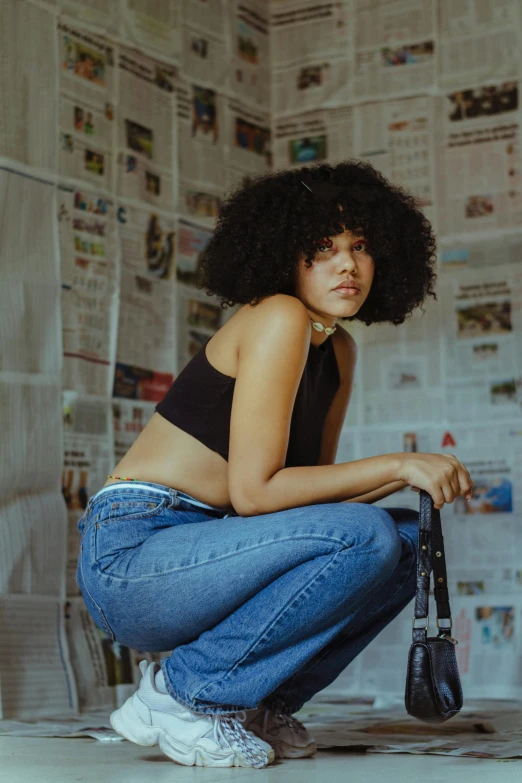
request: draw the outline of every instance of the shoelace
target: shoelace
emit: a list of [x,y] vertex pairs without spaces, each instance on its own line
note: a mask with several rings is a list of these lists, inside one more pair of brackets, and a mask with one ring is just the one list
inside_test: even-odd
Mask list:
[[[252,735],[248,734],[244,727],[234,716],[217,714],[217,719],[214,724],[214,735],[218,744],[220,737],[229,742],[231,746],[234,742],[240,747],[247,759],[254,768],[261,768],[267,766],[269,762],[268,756]],[[235,714],[243,721],[247,719],[245,711],[241,711]]]

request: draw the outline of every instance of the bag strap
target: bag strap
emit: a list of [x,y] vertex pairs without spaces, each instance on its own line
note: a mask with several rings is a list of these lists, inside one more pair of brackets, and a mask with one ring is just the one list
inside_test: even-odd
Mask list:
[[417,579],[412,638],[414,642],[426,642],[428,625],[430,574],[433,569],[434,581],[434,594],[437,612],[437,625],[439,629],[439,636],[449,632],[452,626],[447,579],[444,545],[440,515],[440,510],[434,508],[433,500],[426,490],[420,490],[419,537],[419,550],[417,568]]

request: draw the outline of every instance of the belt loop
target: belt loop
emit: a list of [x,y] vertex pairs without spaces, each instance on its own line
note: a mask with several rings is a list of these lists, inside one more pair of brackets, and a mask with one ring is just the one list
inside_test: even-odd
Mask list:
[[178,492],[177,490],[170,488],[169,490],[169,494],[170,498],[169,507],[174,508],[175,508],[179,505]]

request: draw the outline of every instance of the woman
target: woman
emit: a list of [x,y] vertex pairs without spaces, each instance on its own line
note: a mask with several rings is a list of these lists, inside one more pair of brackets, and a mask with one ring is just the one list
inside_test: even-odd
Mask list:
[[243,305],[183,369],[141,434],[89,505],[78,525],[83,538],[77,579],[93,619],[110,637],[137,650],[174,651],[159,664],[140,661],[143,677],[138,691],[110,717],[116,732],[140,745],[158,744],[169,757],[185,765],[264,767],[278,757],[308,757],[317,750],[313,739],[293,715],[316,693],[330,684],[368,643],[408,604],[414,595],[418,514],[408,509],[375,507],[372,503],[410,485],[430,492],[438,509],[472,489],[469,473],[453,456],[417,453],[388,454],[334,465],[339,436],[349,401],[356,356],[354,339],[338,324],[339,320],[399,323],[433,291],[434,241],[430,226],[409,194],[392,186],[367,163],[350,162],[278,172],[248,180],[225,201],[202,263],[204,286],[226,305]]

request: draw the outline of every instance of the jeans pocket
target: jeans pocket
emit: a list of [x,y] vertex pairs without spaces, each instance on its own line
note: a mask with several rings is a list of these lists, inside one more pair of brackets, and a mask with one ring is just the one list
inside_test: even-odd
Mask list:
[[144,519],[154,516],[159,513],[165,508],[169,501],[168,495],[163,497],[150,499],[151,498],[133,499],[121,498],[108,504],[108,512],[103,521],[106,524],[116,520],[120,520],[125,521],[135,519]]

